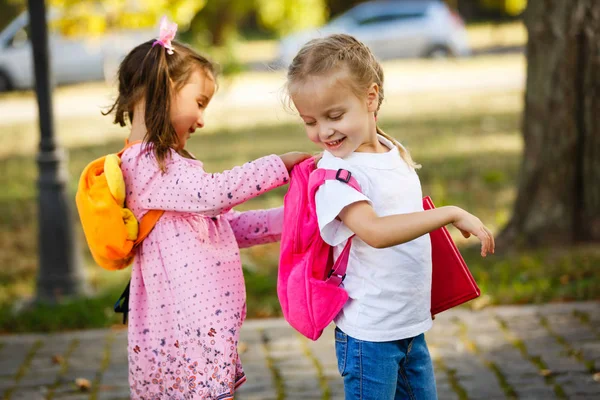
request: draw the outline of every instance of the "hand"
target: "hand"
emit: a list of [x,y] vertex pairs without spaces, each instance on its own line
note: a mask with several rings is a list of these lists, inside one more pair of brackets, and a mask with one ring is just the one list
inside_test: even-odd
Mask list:
[[460,209],[457,218],[453,221],[453,225],[460,230],[462,234],[465,238],[469,238],[471,235],[475,235],[482,243],[481,252],[482,257],[486,257],[487,253],[489,252],[493,254],[495,250],[495,245],[494,238],[490,230],[482,223],[480,219],[464,210]]
[[290,152],[279,156],[285,165],[288,171],[290,171],[293,167],[295,165],[307,159],[312,157],[312,155],[307,153],[297,152]]

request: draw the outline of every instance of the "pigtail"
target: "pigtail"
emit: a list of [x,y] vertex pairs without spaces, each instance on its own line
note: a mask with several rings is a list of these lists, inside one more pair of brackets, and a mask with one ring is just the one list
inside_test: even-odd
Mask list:
[[[178,137],[171,123],[170,118],[172,87],[167,60],[166,50],[160,46],[154,46],[149,51],[144,61],[146,65],[143,65],[141,69],[149,68],[146,81],[145,104],[145,122],[147,130],[146,138],[145,142],[148,150],[152,150],[158,163],[160,169],[165,172],[165,160],[169,156],[171,147],[178,147]],[[168,57],[173,57],[173,55],[168,55]]]

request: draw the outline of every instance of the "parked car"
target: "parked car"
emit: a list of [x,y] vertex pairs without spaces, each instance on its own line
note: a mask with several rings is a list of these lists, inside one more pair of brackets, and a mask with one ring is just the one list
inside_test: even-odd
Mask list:
[[450,10],[446,4],[440,0],[379,0],[359,4],[331,21],[323,27],[296,33],[281,39],[279,47],[279,61],[284,65],[289,65],[298,51],[308,40],[336,33],[344,33],[352,35],[367,45],[379,60],[404,57],[434,57],[465,56],[470,54],[466,31],[462,18],[454,11]]
[[[153,37],[154,32],[141,30],[137,31],[117,32],[97,37],[66,37],[54,30],[50,30],[49,35],[50,65],[54,84],[61,84],[108,79],[112,79],[120,61],[132,47]],[[34,88],[35,82],[29,28],[29,13],[23,13],[9,24],[0,34],[0,92],[13,89],[23,89]],[[53,16],[48,16],[51,21]]]

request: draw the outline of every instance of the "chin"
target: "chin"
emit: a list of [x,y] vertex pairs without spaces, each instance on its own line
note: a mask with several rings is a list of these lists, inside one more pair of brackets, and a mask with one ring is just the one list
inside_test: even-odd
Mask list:
[[338,151],[329,151],[331,154],[338,158],[342,158],[342,159],[349,155],[352,152],[344,151],[336,150]]

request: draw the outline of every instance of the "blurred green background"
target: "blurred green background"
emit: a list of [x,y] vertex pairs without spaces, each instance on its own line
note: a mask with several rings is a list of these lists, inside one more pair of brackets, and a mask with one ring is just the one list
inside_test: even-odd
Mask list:
[[[523,50],[528,38],[521,18],[526,0],[446,1],[460,12],[466,23],[469,44],[476,55],[468,58],[435,60],[389,60],[382,63],[391,88],[380,112],[382,128],[409,147],[415,160],[424,166],[419,174],[425,195],[431,195],[437,205],[456,204],[476,214],[497,234],[509,220],[515,199],[523,149],[522,126],[526,61]],[[188,142],[189,150],[204,162],[207,171],[217,172],[267,154],[291,151],[317,151],[306,138],[298,118],[284,106],[286,96],[282,91],[286,72],[260,68],[276,57],[278,37],[300,29],[319,26],[360,1],[320,0],[137,1],[139,9],[130,9],[126,0],[92,2],[86,1],[52,0],[51,5],[69,12],[55,23],[64,35],[99,35],[116,28],[152,28],[164,13],[180,24],[179,38],[215,58],[223,67],[219,90],[208,112],[206,128]],[[66,299],[57,305],[28,303],[34,294],[37,269],[37,170],[35,155],[39,134],[34,93],[29,90],[0,93],[0,112],[4,119],[0,128],[0,158],[0,266],[0,333],[9,332],[62,330],[118,325],[122,316],[113,314],[112,307],[127,282],[130,270],[107,272],[92,263],[80,227],[77,223],[78,249],[83,253],[90,295],[84,298]],[[464,240],[455,229],[450,229],[484,295],[467,306],[478,308],[498,304],[597,299],[600,293],[599,250],[594,245],[558,246],[508,251],[481,260],[475,240]],[[111,81],[59,86],[55,91],[55,127],[59,143],[69,151],[70,193],[74,199],[77,180],[84,166],[96,157],[120,150],[128,131],[112,125],[109,117],[102,117],[100,111],[109,104],[116,91]],[[276,294],[278,245],[265,245],[242,251],[247,286],[249,318],[281,316]],[[280,206],[285,189],[281,188],[242,205],[240,210]],[[0,5],[0,27],[5,25],[25,9],[23,0],[1,0]]]

